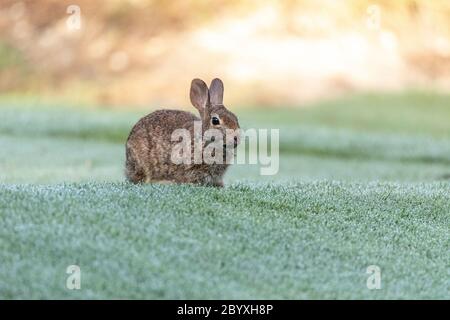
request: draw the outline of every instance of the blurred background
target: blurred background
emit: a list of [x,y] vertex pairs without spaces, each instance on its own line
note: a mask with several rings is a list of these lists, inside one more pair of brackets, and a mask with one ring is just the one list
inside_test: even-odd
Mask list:
[[[449,299],[450,153],[450,0],[68,0],[0,0],[0,299],[184,298],[357,299]],[[190,81],[198,76],[208,82],[218,76],[225,81],[225,105],[238,116],[242,129],[279,129],[279,171],[273,176],[261,176],[260,165],[232,165],[225,176],[225,190],[207,190],[188,186],[134,187],[125,183],[125,143],[133,124],[156,108],[182,108],[196,113],[189,100]],[[381,266],[383,290],[368,290],[366,269],[370,265]],[[82,290],[66,290],[68,265],[81,265]]]
[[243,128],[280,128],[280,172],[275,176],[261,177],[258,166],[232,166],[227,182],[242,180],[350,180],[424,181],[447,180],[450,176],[450,0],[399,0],[393,1],[339,0],[226,0],[173,0],[169,1],[137,0],[120,1],[56,0],[15,1],[1,0],[0,6],[0,183],[50,183],[88,181],[123,181],[124,145],[130,129],[138,119],[156,108],[183,108],[194,111],[189,101],[189,86],[192,78],[199,77],[209,82],[216,76],[225,81],[225,104],[238,115]]
[[266,106],[295,105],[354,92],[379,90],[396,91],[408,88],[420,88],[448,91],[450,87],[450,0],[399,0],[395,1],[337,0],[243,0],[174,0],[170,1],[134,0],[88,1],[34,0],[22,1],[2,0],[0,4],[0,90],[2,94],[24,94],[65,99],[75,102],[106,105],[175,106],[188,104],[188,86],[192,78],[201,77],[209,80],[219,75],[226,83],[226,100],[229,104]]

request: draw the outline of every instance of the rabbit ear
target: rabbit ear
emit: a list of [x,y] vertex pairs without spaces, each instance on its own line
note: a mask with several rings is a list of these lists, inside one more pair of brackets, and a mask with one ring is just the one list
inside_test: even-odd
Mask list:
[[206,105],[208,101],[209,96],[207,95],[209,94],[207,86],[205,82],[200,79],[193,79],[191,83],[190,95],[190,99],[193,106],[197,108],[199,110],[200,114],[203,114]]
[[212,80],[209,91],[211,105],[222,105],[223,103],[223,98],[224,88],[222,80],[216,78]]

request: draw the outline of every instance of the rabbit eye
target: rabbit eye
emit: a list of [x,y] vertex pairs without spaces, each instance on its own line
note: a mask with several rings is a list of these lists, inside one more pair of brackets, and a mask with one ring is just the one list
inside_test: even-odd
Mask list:
[[220,121],[218,117],[212,117],[212,121],[211,119],[213,125],[219,125],[220,123]]

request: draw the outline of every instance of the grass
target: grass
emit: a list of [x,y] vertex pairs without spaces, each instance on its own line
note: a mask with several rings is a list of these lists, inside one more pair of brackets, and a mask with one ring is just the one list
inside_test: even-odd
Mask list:
[[[363,95],[320,104],[314,108],[267,110],[242,109],[237,111],[243,127],[280,128],[280,172],[274,176],[258,176],[258,166],[234,166],[226,177],[226,189],[168,185],[131,185],[123,182],[124,141],[133,123],[146,112],[79,109],[9,101],[0,102],[0,289],[0,299],[36,298],[135,298],[302,299],[306,298],[355,299],[434,298],[447,300],[450,296],[450,132],[448,96],[425,93],[409,93],[396,95]],[[80,265],[82,274],[81,290],[66,290],[66,267],[73,264]],[[381,267],[382,290],[368,290],[366,269],[370,264]]]

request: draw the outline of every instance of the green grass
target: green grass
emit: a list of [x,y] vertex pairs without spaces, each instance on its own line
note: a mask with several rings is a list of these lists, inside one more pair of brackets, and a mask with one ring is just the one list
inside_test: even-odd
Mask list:
[[0,40],[0,70],[3,70],[11,67],[15,67],[20,69],[24,68],[21,66],[25,64],[25,60],[20,52],[16,49],[4,42],[4,41]]
[[[448,96],[426,93],[408,93],[396,95],[363,95],[322,103],[314,107],[298,109],[259,110],[247,109],[237,110],[243,127],[280,128],[280,171],[276,176],[261,177],[258,166],[233,166],[227,176],[225,189],[184,186],[150,185],[136,186],[125,183],[123,175],[124,142],[131,127],[146,111],[119,111],[48,106],[41,103],[4,100],[0,102],[0,268],[0,298],[12,299],[23,298],[215,298],[360,299],[427,298],[450,299],[450,109]],[[73,264],[81,266],[81,291],[65,289],[67,266]],[[366,269],[370,264],[381,267],[382,290],[368,290]]]
[[[448,298],[448,215],[450,208],[448,185],[438,183],[409,185],[374,183],[365,184],[329,182],[319,182],[268,185],[236,184],[224,190],[183,186],[133,186],[122,183],[40,186],[4,186],[2,192],[3,226],[0,237],[8,240],[0,246],[3,267],[0,272],[0,294],[5,298],[29,297],[40,298],[299,298]],[[82,271],[82,290],[73,292],[64,288],[66,266],[78,264]],[[366,288],[366,267],[374,263],[382,268],[382,290],[372,292]]]

